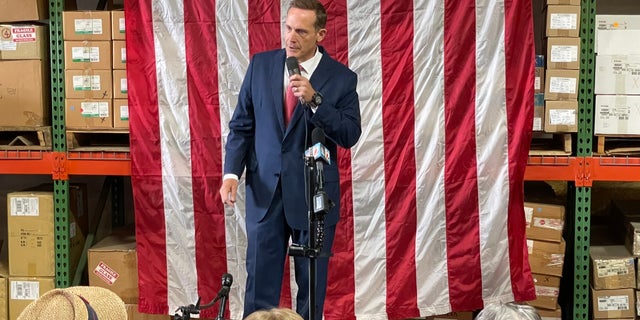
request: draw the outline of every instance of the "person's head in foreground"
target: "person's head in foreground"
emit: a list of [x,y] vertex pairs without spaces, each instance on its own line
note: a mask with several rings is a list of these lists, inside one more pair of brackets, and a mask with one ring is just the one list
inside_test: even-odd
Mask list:
[[48,291],[29,304],[18,317],[18,320],[48,320],[52,319],[61,320],[91,320],[95,319],[104,320],[120,320],[127,319],[127,313],[123,300],[114,293],[106,288],[85,286],[76,286],[67,288],[55,289]]
[[292,310],[285,308],[274,308],[269,310],[262,310],[256,311],[250,314],[245,320],[304,320],[301,316]]
[[510,302],[508,303],[496,303],[487,305],[478,315],[475,319],[478,320],[539,320],[541,319],[534,307],[527,305]]

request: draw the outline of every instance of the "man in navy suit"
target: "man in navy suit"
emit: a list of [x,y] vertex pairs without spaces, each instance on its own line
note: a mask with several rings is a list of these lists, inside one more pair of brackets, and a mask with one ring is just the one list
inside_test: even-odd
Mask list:
[[[324,188],[329,197],[336,205],[326,213],[323,252],[330,252],[339,215],[339,175],[337,161],[337,147],[350,148],[357,142],[361,134],[361,127],[356,74],[330,57],[318,43],[326,36],[326,11],[318,0],[293,0],[288,7],[286,22],[286,48],[257,54],[251,60],[241,88],[237,105],[229,126],[230,131],[227,141],[223,183],[220,190],[222,201],[229,206],[235,204],[238,180],[246,168],[246,226],[248,237],[247,259],[246,263],[248,275],[246,288],[244,313],[245,317],[254,311],[278,306],[289,239],[298,244],[307,244],[309,236],[304,174],[305,166],[303,155],[309,144],[312,130],[317,127],[323,129],[326,136],[325,146],[330,150],[331,163],[324,166]],[[309,310],[308,258],[297,256],[294,260],[298,292],[296,310],[308,320]],[[328,258],[317,258],[316,319],[321,319],[327,281]],[[300,63],[301,75],[289,76],[285,63],[286,57],[295,56]],[[288,109],[285,101],[295,101]],[[286,99],[292,92],[295,97]]]

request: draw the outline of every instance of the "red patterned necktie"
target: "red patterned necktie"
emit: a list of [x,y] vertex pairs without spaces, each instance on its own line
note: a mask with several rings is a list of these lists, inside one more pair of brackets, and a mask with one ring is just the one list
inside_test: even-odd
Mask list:
[[[294,95],[291,85],[289,85],[286,91],[285,98],[284,115],[285,127],[288,126],[294,111],[299,99]],[[301,64],[300,67],[301,72],[305,71]]]
[[298,101],[298,98],[293,94],[292,87],[289,85],[287,88],[285,98],[285,105],[284,116],[285,128],[289,123]]

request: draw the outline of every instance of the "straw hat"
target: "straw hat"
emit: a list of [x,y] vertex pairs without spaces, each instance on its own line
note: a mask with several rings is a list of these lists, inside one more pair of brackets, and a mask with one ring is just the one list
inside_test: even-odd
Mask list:
[[[17,320],[33,320],[48,319],[71,320],[85,320],[89,319],[110,320],[120,320],[127,319],[127,314],[124,302],[113,292],[105,288],[97,287],[77,286],[61,289],[54,289],[47,292],[37,299],[31,302],[23,311],[19,316]],[[92,312],[96,314],[91,318]]]

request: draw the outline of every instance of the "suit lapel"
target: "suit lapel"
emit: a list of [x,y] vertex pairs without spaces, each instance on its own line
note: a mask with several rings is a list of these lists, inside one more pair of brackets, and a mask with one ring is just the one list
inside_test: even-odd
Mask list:
[[285,132],[283,109],[284,107],[284,95],[283,97],[284,89],[283,85],[284,81],[284,68],[285,64],[286,54],[284,48],[274,55],[274,60],[270,69],[270,73],[267,79],[271,79],[272,83],[271,88],[274,110],[278,120],[283,133]]

